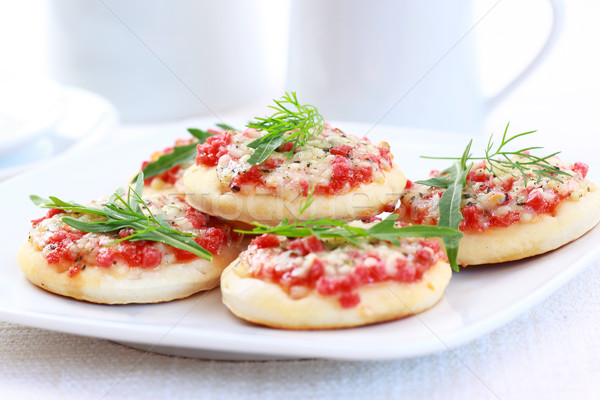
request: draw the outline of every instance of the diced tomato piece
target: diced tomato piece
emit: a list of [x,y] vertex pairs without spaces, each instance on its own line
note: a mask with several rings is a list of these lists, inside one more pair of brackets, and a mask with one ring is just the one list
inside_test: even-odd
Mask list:
[[297,252],[303,256],[307,254],[326,250],[324,246],[320,240],[313,236],[308,236],[310,237],[296,239],[289,242],[288,244],[288,248]]
[[208,216],[193,208],[189,207],[186,211],[186,219],[191,223],[194,228],[199,229],[205,228],[208,224],[209,218]]
[[220,229],[214,227],[210,227],[203,233],[201,237],[194,239],[198,244],[208,251],[213,255],[218,254],[222,244],[226,241],[226,235],[224,231]]
[[283,144],[278,148],[278,150],[279,152],[284,153],[289,152],[293,149],[294,145],[294,143],[292,142],[287,142]]
[[324,272],[324,266],[322,262],[318,259],[315,259],[309,271],[308,276],[307,278],[310,285],[310,286],[314,286],[316,284],[317,280],[323,276]]
[[259,249],[276,247],[280,247],[280,242],[277,236],[273,234],[264,234],[255,238],[254,238],[250,244],[252,246],[254,246]]
[[142,267],[149,268],[157,266],[161,262],[162,256],[161,252],[157,249],[149,245],[142,248]]
[[429,247],[430,248],[436,253],[440,251],[440,244],[437,242],[432,240],[422,239],[418,241],[421,246]]
[[335,294],[339,292],[339,281],[336,279],[323,276],[317,280],[316,286],[317,290],[320,294],[327,295],[331,295]]
[[387,164],[391,165],[392,162],[390,148],[387,146],[380,146],[382,147],[377,147],[379,148],[379,152],[381,157],[379,161],[379,165],[382,166],[381,163],[382,160],[386,161]]
[[334,147],[330,149],[330,154],[342,156],[347,158],[351,156],[352,151],[352,147],[347,145],[340,145]]
[[463,231],[483,231],[485,227],[483,223],[483,209],[482,209],[476,205],[472,205],[470,206],[465,206],[461,211],[464,219],[460,223],[459,229]]
[[586,164],[582,162],[576,162],[573,167],[573,171],[577,172],[584,178],[586,177],[589,169],[589,166]]
[[230,132],[227,131],[221,134],[209,137],[206,140],[204,144],[198,144],[196,162],[197,165],[216,166],[220,157],[227,153],[226,146],[231,143],[232,137]]
[[510,225],[520,220],[520,214],[517,212],[510,212],[502,216],[493,216],[491,217],[489,222],[490,226],[500,226],[505,227]]
[[507,192],[511,190],[513,186],[515,179],[514,177],[510,177],[506,179],[501,183],[501,185],[502,189]]
[[488,178],[488,177],[485,172],[486,171],[478,170],[472,170],[467,174],[467,179],[476,182],[485,182]]
[[358,293],[343,293],[340,297],[339,301],[342,308],[350,308],[354,307],[360,303],[360,297]]
[[63,229],[53,232],[48,241],[47,247],[51,250],[44,255],[49,264],[56,264],[62,261],[74,261],[77,257],[77,255],[72,253],[69,248],[72,243],[80,239],[85,233],[80,231],[74,231]]
[[107,248],[101,248],[96,258],[96,264],[99,266],[105,267],[109,267],[112,265],[116,258],[116,254],[112,251]]
[[269,170],[269,171],[274,169],[278,166],[282,164],[284,160],[280,158],[276,158],[270,157],[262,163],[260,164],[261,170]]
[[542,193],[538,191],[534,191],[529,193],[529,195],[525,205],[531,209],[536,213],[542,213],[546,212],[551,208],[551,204],[547,202]]
[[249,184],[253,186],[260,186],[264,185],[262,178],[262,173],[260,167],[255,165],[250,168],[249,170],[234,177],[231,183],[230,187],[234,188],[234,187],[238,188],[238,192],[241,186],[245,184]]

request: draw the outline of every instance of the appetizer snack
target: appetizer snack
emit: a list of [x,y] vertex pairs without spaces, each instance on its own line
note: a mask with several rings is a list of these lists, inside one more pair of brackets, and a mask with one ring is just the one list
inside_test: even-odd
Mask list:
[[188,202],[197,209],[223,218],[251,223],[255,221],[275,225],[285,218],[296,218],[300,203],[307,194],[310,188],[314,188],[315,200],[308,214],[312,216],[352,220],[378,213],[387,208],[394,206],[404,186],[405,177],[392,161],[387,143],[373,144],[367,139],[360,139],[325,124],[323,131],[309,139],[290,154],[292,143],[285,143],[271,152],[265,160],[255,165],[250,164],[255,150],[248,145],[261,139],[266,133],[250,128],[242,132],[230,131],[208,138],[204,144],[198,146],[197,163],[185,172],[184,181]]
[[[438,237],[455,237],[458,233],[455,229],[430,226],[408,226],[396,221],[397,215],[391,215],[383,221],[370,223],[354,222],[348,223],[326,219],[291,223],[284,221],[275,227],[257,224],[252,233],[265,233],[252,240],[247,250],[222,273],[221,282],[222,301],[235,315],[249,321],[274,327],[290,329],[321,329],[357,326],[396,319],[426,310],[439,300],[450,278],[451,270],[448,260],[437,242],[425,238]],[[312,200],[308,199],[300,212],[307,209]]]
[[[600,192],[597,185],[586,179],[588,166],[580,161],[573,164],[562,161],[553,155],[544,157],[532,156],[527,150],[510,153],[510,157],[502,158],[494,157],[503,154],[502,146],[493,156],[488,153],[483,160],[477,160],[470,165],[463,167],[464,181],[459,184],[461,192],[456,194],[462,220],[458,228],[465,233],[461,240],[457,260],[459,264],[468,265],[493,263],[517,260],[544,253],[557,248],[578,238],[594,227],[600,220]],[[456,169],[442,172],[432,171],[431,178],[421,184],[409,182],[401,199],[401,204],[397,212],[403,221],[412,223],[434,225],[439,221],[441,199],[448,187],[458,190],[453,184],[444,183],[457,177]]]
[[250,245],[224,272],[221,279],[221,288],[224,304],[237,316],[248,321],[273,327],[291,329],[322,329],[358,326],[396,319],[421,312],[431,307],[440,299],[451,276],[451,268],[438,242],[421,238],[402,238],[394,244],[388,241],[366,238],[356,239],[359,247],[339,238],[318,239],[314,236],[292,239],[272,234],[265,234],[255,238]]
[[[51,208],[45,217],[32,221],[33,226],[28,239],[22,246],[18,255],[19,266],[31,282],[48,291],[81,300],[97,303],[116,304],[161,302],[186,297],[199,291],[210,289],[218,285],[221,272],[241,251],[241,235],[232,232],[229,226],[221,221],[192,209],[183,199],[154,195],[139,202],[137,210],[133,199],[129,199],[127,206],[117,200],[113,201],[93,202],[88,205],[69,204],[53,198],[54,205],[62,208]],[[127,217],[132,227],[121,227]],[[111,224],[117,225],[117,229],[112,229]]]

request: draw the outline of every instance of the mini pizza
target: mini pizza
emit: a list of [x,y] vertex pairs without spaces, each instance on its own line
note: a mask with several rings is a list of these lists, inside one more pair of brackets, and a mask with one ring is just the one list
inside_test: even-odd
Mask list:
[[[97,303],[113,304],[162,302],[186,297],[199,291],[211,289],[218,285],[221,272],[241,251],[241,236],[233,232],[229,226],[221,221],[192,209],[183,199],[154,195],[145,199],[145,203],[153,215],[163,217],[173,229],[198,236],[195,241],[213,255],[212,263],[192,253],[160,242],[143,240],[114,242],[132,235],[133,230],[125,228],[116,232],[104,233],[82,232],[64,223],[62,217],[69,217],[81,222],[99,222],[107,219],[99,215],[52,209],[42,218],[33,220],[29,238],[22,246],[18,255],[19,266],[31,282],[48,291],[81,300]],[[96,206],[103,203],[96,202],[90,204]]]
[[358,326],[397,319],[424,311],[440,300],[451,276],[451,269],[444,254],[436,241],[421,239],[402,239],[398,247],[382,241],[363,241],[362,249],[340,241],[323,242],[313,236],[292,240],[270,233],[254,238],[247,250],[224,271],[221,281],[221,289],[224,303],[236,316],[254,323],[285,329],[326,329]]
[[[597,185],[585,179],[588,171],[588,166],[580,162],[570,164],[553,157],[547,160],[550,164],[564,173],[547,176],[537,174],[535,168],[528,168],[522,163],[523,171],[516,168],[489,169],[487,162],[479,161],[473,165],[467,176],[460,209],[463,219],[459,227],[464,233],[458,253],[458,263],[465,265],[487,264],[517,260],[548,252],[576,239],[594,227],[600,219],[600,193]],[[439,216],[438,203],[445,189],[428,187],[408,181],[398,211],[401,220],[412,223],[433,225],[437,224]],[[439,171],[432,171],[431,177],[440,177]]]
[[293,143],[285,143],[271,153],[267,159],[258,165],[251,165],[248,161],[255,150],[247,145],[264,136],[264,132],[251,128],[241,132],[230,131],[208,138],[204,144],[198,145],[197,163],[186,171],[183,179],[188,202],[198,210],[227,219],[251,223],[255,221],[276,226],[283,218],[297,219],[302,204],[309,191],[314,191],[314,201],[304,215],[308,217],[333,218],[344,220],[353,220],[372,215],[395,206],[406,180],[403,174],[394,163],[387,143],[372,144],[367,138],[361,139],[325,124],[324,130],[290,153]]

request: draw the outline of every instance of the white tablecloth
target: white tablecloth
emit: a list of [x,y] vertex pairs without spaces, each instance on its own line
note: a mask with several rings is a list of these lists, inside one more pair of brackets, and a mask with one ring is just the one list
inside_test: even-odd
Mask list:
[[590,267],[542,303],[505,326],[470,343],[449,351],[429,356],[405,360],[374,362],[348,362],[321,360],[242,362],[199,360],[145,353],[113,342],[30,328],[4,323],[0,323],[0,397],[4,399],[15,398],[56,398],[69,399],[204,398],[290,399],[325,398],[361,399],[372,398],[417,399],[596,399],[600,390],[600,321],[600,263]]

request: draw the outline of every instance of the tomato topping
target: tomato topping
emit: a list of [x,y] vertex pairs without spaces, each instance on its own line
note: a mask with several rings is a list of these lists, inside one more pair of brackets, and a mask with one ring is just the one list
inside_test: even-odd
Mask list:
[[473,231],[484,231],[483,216],[484,210],[476,205],[469,205],[471,206],[466,206],[461,210],[463,217],[463,219],[460,224],[459,229],[462,231],[468,230]]
[[347,158],[351,156],[352,151],[352,147],[351,147],[347,145],[339,145],[330,149],[330,154],[335,155],[339,155]]
[[249,170],[244,173],[239,174],[235,176],[232,180],[230,187],[233,192],[238,192],[242,186],[242,185],[249,184],[253,186],[263,186],[262,175],[260,167],[255,165],[250,168]]
[[515,181],[515,178],[513,177],[509,177],[501,183],[501,186],[504,191],[507,192],[511,190]]
[[586,164],[582,162],[576,162],[573,167],[573,171],[577,172],[581,174],[582,178],[586,178],[589,168],[590,167]]
[[381,146],[383,147],[379,147],[379,152],[382,159],[382,160],[386,161],[387,164],[391,165],[392,163],[390,148],[386,146]]
[[278,148],[278,150],[279,152],[284,153],[289,152],[293,149],[294,145],[294,143],[292,142],[287,142],[283,144]]
[[531,209],[536,213],[543,213],[549,211],[551,207],[551,203],[546,200],[541,192],[537,191],[529,192],[529,195],[525,205]]
[[209,167],[216,166],[220,157],[227,153],[226,146],[231,143],[232,137],[230,132],[227,131],[221,134],[209,137],[206,140],[204,144],[198,144],[196,162],[197,165],[204,165]]
[[48,241],[49,252],[44,255],[49,264],[57,264],[63,260],[68,261],[74,261],[78,256],[70,251],[70,245],[81,238],[84,234],[84,232],[73,230],[61,229],[52,233]]
[[354,307],[360,303],[360,298],[358,294],[356,293],[343,293],[340,297],[339,301],[343,309],[344,308],[350,308]]
[[31,220],[32,226],[34,226],[46,219],[51,218],[56,215],[62,213],[64,213],[64,211],[59,209],[50,209],[46,214],[46,215],[38,219]]
[[280,242],[277,236],[273,234],[264,234],[253,239],[250,245],[254,246],[259,249],[265,248],[280,247]]
[[520,214],[517,212],[512,211],[502,216],[492,216],[492,218],[490,218],[489,225],[492,226],[496,226],[505,227],[517,222],[520,220]]
[[298,252],[302,257],[308,254],[326,250],[326,249],[320,240],[313,236],[308,236],[310,237],[296,239],[289,242],[288,247],[289,249]]
[[371,165],[353,166],[348,159],[337,154],[331,162],[332,170],[332,175],[328,186],[318,185],[315,190],[316,193],[337,194],[341,192],[347,187],[355,187],[363,183],[367,183],[372,181],[373,173],[373,168]]
[[214,227],[209,227],[202,235],[202,236],[194,239],[197,243],[212,254],[214,255],[218,253],[222,245],[226,240],[226,236],[225,232],[221,229]]
[[470,170],[467,176],[467,179],[476,182],[482,182],[487,181],[488,177],[485,172],[486,171],[476,170]]
[[[306,270],[303,261],[308,254],[326,251],[325,247],[319,239],[313,236],[291,240],[286,243],[284,248],[280,248],[280,243],[277,237],[271,234],[265,234],[253,240],[247,257],[253,257],[252,252],[272,248],[276,248],[270,254],[276,257],[280,254],[286,254],[287,261],[281,264],[276,261],[269,263],[265,263],[262,254],[259,262],[260,268],[250,270],[252,275],[271,281],[281,286],[286,292],[291,293],[293,288],[300,286],[315,290],[320,294],[326,296],[337,296],[338,300],[343,308],[351,308],[360,303],[360,297],[357,291],[360,286],[383,282],[391,280],[406,283],[410,283],[422,278],[423,273],[435,263],[439,257],[444,257],[440,252],[440,246],[437,242],[424,239],[419,241],[420,248],[415,251],[412,258],[398,258],[386,262],[377,251],[346,250],[345,255],[354,267],[350,272],[333,276],[325,273],[328,263],[332,261],[321,258],[322,254],[316,254],[310,267]],[[394,262],[395,271],[389,275],[387,262]],[[293,263],[293,268],[286,267],[287,262]],[[300,268],[300,274],[295,268]],[[249,259],[250,265],[254,263]]]
[[412,181],[407,179],[405,186],[405,189],[410,189],[414,187],[415,186],[413,182]]
[[202,213],[191,207],[186,210],[186,219],[188,219],[194,228],[199,229],[205,228],[208,224],[209,218],[208,216]]

